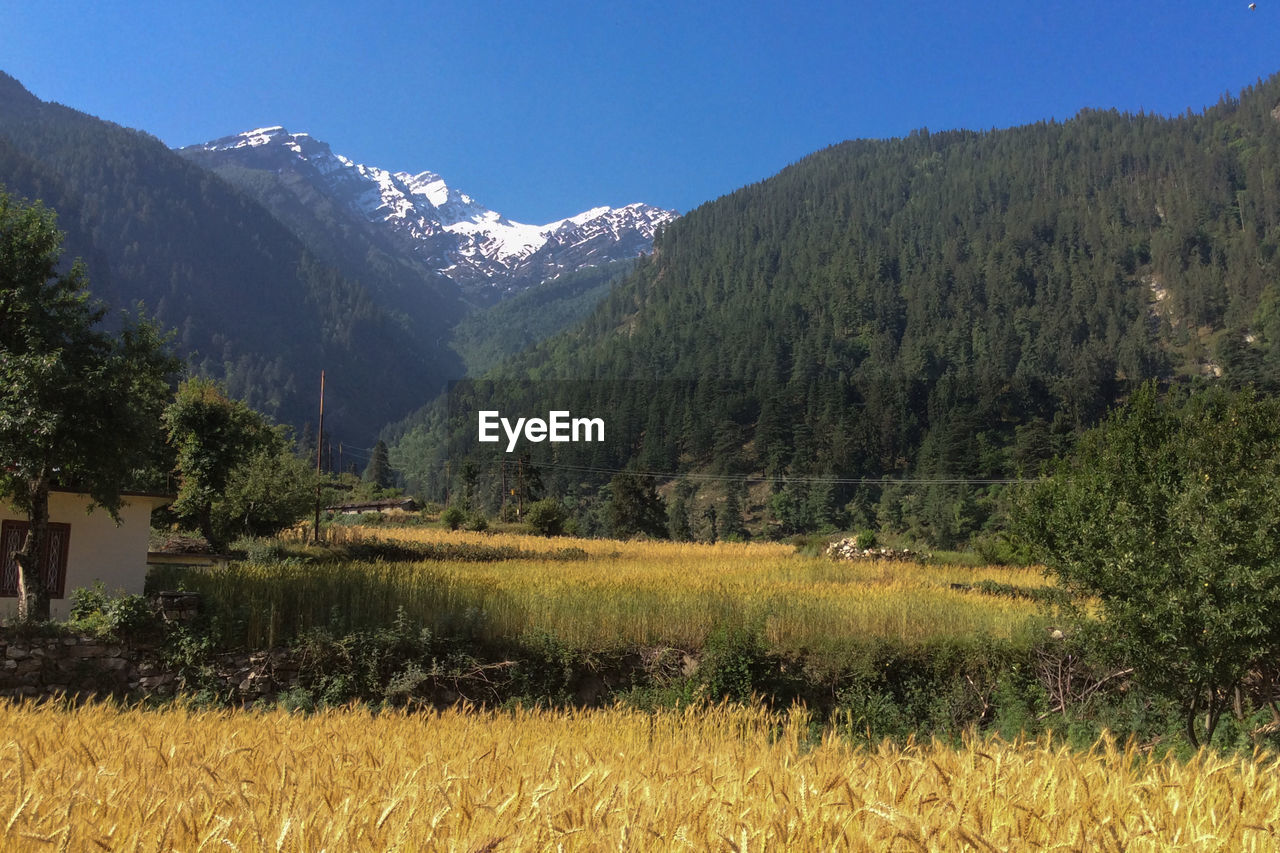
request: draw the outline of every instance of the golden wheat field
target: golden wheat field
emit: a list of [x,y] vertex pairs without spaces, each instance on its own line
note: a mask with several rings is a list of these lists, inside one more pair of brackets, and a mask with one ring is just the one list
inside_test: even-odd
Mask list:
[[[958,591],[953,585],[992,580],[1027,588],[1047,584],[1039,569],[930,566],[884,561],[835,562],[824,557],[806,557],[784,544],[631,542],[473,533],[421,527],[334,528],[328,534],[338,546],[381,538],[433,544],[508,545],[535,556],[495,562],[370,563],[328,569],[243,565],[227,576],[228,596],[241,595],[256,583],[265,598],[257,612],[328,613],[331,601],[347,611],[384,609],[383,622],[393,617],[396,605],[427,624],[442,614],[483,613],[488,634],[512,636],[545,630],[571,646],[592,649],[646,646],[701,647],[714,626],[739,621],[759,626],[770,647],[782,651],[804,650],[834,659],[845,653],[844,644],[874,637],[912,642],[937,636],[1010,638],[1034,632],[1040,610],[1034,601]],[[567,547],[580,550],[581,559],[554,558]],[[258,626],[250,644],[261,642],[267,628]]]
[[1187,762],[1152,758],[1104,740],[1084,755],[1047,743],[970,739],[959,749],[939,743],[854,748],[830,735],[818,745],[806,742],[807,715],[724,708],[646,713],[635,710],[387,713],[345,709],[304,716],[278,712],[161,710],[0,704],[0,849],[133,851],[562,850],[1275,850],[1280,843],[1280,768],[1274,758],[1228,758],[1204,752]]

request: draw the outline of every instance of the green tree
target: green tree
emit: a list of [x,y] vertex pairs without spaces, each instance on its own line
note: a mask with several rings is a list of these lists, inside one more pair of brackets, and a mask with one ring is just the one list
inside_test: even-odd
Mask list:
[[709,504],[703,509],[702,516],[707,523],[707,541],[714,543],[718,540],[719,536],[718,525],[718,514],[714,504]]
[[467,515],[460,507],[454,505],[445,508],[441,513],[440,520],[448,529],[453,530],[459,529],[466,519]]
[[692,525],[690,508],[698,487],[687,479],[680,479],[675,483],[673,491],[673,500],[669,506],[668,519],[668,531],[671,538],[676,541],[691,541],[695,538]]
[[230,471],[223,495],[212,506],[213,528],[219,539],[225,540],[237,535],[264,536],[273,535],[303,519],[314,506],[315,472],[289,449],[291,444],[279,426],[261,445]]
[[[540,471],[534,463],[530,452],[526,449],[522,451],[517,463],[514,467],[515,481],[513,485],[517,493],[518,505],[527,506],[542,499],[545,495],[545,488]],[[513,476],[509,471],[507,477]]]
[[48,619],[50,602],[43,585],[49,492],[55,485],[86,491],[96,505],[118,519],[122,490],[160,457],[160,413],[168,394],[168,377],[178,368],[154,327],[140,318],[130,321],[117,336],[97,328],[106,311],[89,300],[86,271],[78,260],[66,273],[57,271],[62,242],[54,214],[38,203],[22,205],[0,190],[0,456],[6,464],[0,475],[0,495],[28,517],[30,531],[16,557],[19,568],[19,619]]
[[746,493],[745,482],[736,480],[726,483],[725,490],[725,503],[721,522],[723,538],[736,541],[746,539],[749,535],[743,519],[743,504]]
[[178,497],[172,507],[179,519],[197,526],[203,536],[215,547],[225,546],[228,529],[225,523],[229,509],[221,506],[217,513],[222,523],[215,524],[215,508],[227,499],[229,486],[236,469],[259,454],[278,455],[285,452],[282,437],[263,416],[241,401],[229,398],[220,383],[204,378],[192,378],[181,383],[173,402],[164,412],[164,422],[170,443],[176,452],[179,481]]
[[364,473],[364,479],[373,484],[378,490],[391,488],[394,479],[394,475],[390,465],[387,444],[382,440],[378,440],[374,447],[370,461]]
[[1097,619],[1084,620],[1106,648],[1127,661],[1142,684],[1182,703],[1188,739],[1195,745],[1210,742],[1218,722],[1249,670],[1280,653],[1280,468],[1280,401],[1215,389],[1185,397],[1176,393],[1163,400],[1152,382],[1138,389],[1125,407],[1082,437],[1075,454],[1023,498],[1015,512],[1016,527],[1074,599],[1098,601]]
[[657,538],[667,538],[666,511],[662,498],[658,495],[652,478],[632,473],[619,473],[612,478],[609,489],[610,493],[606,511],[606,521],[612,535],[619,538],[626,538],[640,533]]
[[465,513],[470,513],[474,507],[474,498],[479,475],[479,469],[475,461],[469,458],[463,462],[460,474],[462,485],[462,493],[460,507]]
[[547,498],[528,505],[525,515],[525,519],[532,529],[539,534],[550,537],[561,535],[564,531],[564,526],[567,519],[567,513],[559,500],[552,498]]

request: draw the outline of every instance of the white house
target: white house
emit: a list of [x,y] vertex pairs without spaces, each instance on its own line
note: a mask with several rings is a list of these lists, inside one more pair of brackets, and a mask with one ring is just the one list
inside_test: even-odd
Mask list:
[[[50,590],[50,610],[52,618],[63,619],[69,614],[72,590],[101,582],[108,592],[142,593],[147,571],[148,544],[151,511],[172,501],[172,496],[126,492],[122,497],[118,526],[107,512],[100,508],[87,512],[92,499],[86,494],[68,491],[52,491],[49,496],[49,536],[47,542],[52,560],[46,582]],[[13,555],[22,545],[27,531],[26,517],[0,502],[0,619],[16,616],[18,568]]]

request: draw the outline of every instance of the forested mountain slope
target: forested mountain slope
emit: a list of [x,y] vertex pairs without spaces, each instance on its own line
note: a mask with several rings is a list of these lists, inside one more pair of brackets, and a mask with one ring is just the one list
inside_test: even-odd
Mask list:
[[606,297],[614,285],[634,267],[635,259],[627,259],[566,273],[526,289],[496,304],[467,315],[453,330],[452,347],[462,357],[468,376],[480,376],[528,347],[580,322]]
[[184,160],[153,137],[35,98],[11,77],[0,73],[0,182],[14,195],[39,199],[59,213],[59,226],[67,232],[67,255],[86,259],[93,293],[115,307],[128,307],[140,300],[163,325],[177,331],[177,348],[196,370],[226,379],[231,392],[263,411],[297,425],[314,416],[321,368],[328,371],[327,421],[338,438],[361,442],[435,393],[449,377],[461,375],[460,361],[447,347],[448,330],[462,312],[454,289],[430,282],[415,291],[390,272],[379,278],[375,263],[360,267],[360,282],[321,262],[263,207],[216,176]]
[[[1275,389],[1280,371],[1280,110],[1280,78],[1272,78],[1202,113],[1171,118],[1088,110],[1069,120],[988,132],[920,132],[895,140],[847,142],[816,153],[758,184],[707,204],[669,225],[647,260],[581,325],[502,367],[505,377],[556,379],[675,379],[665,399],[630,399],[625,384],[587,384],[557,407],[612,413],[626,436],[595,464],[665,471],[709,469],[758,474],[771,483],[773,521],[783,530],[819,527],[846,514],[949,543],[973,534],[990,514],[997,488],[917,485],[907,489],[806,483],[803,478],[999,478],[1032,473],[1081,427],[1092,423],[1138,378],[1208,376]],[[408,432],[397,458],[424,483],[442,467],[423,433]]]

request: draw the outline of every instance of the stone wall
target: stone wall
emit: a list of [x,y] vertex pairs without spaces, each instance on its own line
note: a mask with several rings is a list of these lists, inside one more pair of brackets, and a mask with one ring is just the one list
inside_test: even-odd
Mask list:
[[[157,647],[141,643],[121,644],[84,636],[46,637],[23,637],[0,632],[0,698],[45,698],[59,696],[141,699],[150,696],[170,696],[187,685],[182,676],[164,663]],[[248,703],[261,699],[272,700],[279,693],[297,686],[298,666],[293,654],[282,649],[264,652],[218,655],[206,684],[234,702]]]

